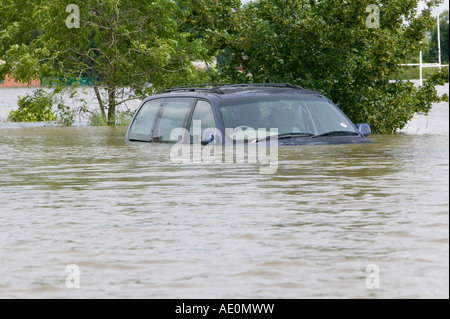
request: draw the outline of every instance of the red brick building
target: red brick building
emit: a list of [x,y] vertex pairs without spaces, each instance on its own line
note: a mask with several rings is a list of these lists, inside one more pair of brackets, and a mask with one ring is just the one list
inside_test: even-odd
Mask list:
[[[4,78],[0,78],[0,87],[38,87],[42,84],[41,83],[40,79],[31,81],[27,83],[22,83],[14,81],[16,80],[10,79],[9,79],[8,75]],[[0,64],[4,64],[5,62],[1,60],[0,59]]]
[[31,81],[32,82],[26,83],[21,83],[14,81],[16,80],[10,79],[7,75],[6,78],[2,79],[0,79],[0,87],[38,87],[42,84],[41,83],[40,79]]

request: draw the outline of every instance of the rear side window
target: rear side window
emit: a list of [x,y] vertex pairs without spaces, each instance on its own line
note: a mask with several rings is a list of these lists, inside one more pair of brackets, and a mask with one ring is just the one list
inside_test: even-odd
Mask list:
[[136,116],[130,129],[130,139],[134,140],[145,141],[151,141],[152,137],[154,121],[159,110],[165,99],[158,99],[156,100],[148,101],[142,106]]
[[187,114],[191,107],[195,99],[191,98],[168,98],[162,112],[162,115],[158,124],[156,134],[154,137],[158,137],[158,141],[170,141],[175,142],[179,139],[173,140],[170,138],[172,130],[179,128],[186,128],[186,118]]

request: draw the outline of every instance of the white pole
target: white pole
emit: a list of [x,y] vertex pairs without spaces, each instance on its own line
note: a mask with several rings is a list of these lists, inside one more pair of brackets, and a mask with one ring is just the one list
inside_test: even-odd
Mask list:
[[420,77],[419,84],[421,87],[423,83],[422,76],[422,67],[423,69],[422,62],[422,50],[420,50],[420,55],[419,60],[420,60],[419,65],[419,69]]
[[439,12],[437,15],[437,36],[438,52],[438,56],[439,70],[441,70],[441,52],[440,35],[440,21]]
[[[420,72],[419,79],[419,84],[421,87],[423,82],[422,77],[422,49],[420,50],[419,61],[419,74]],[[422,12],[423,1],[419,1],[418,6],[418,14],[419,16],[423,13]]]

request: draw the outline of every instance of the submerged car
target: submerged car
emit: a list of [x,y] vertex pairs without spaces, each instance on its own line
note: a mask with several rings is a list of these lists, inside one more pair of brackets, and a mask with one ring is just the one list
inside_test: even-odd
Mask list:
[[267,143],[275,141],[280,145],[331,144],[355,144],[372,142],[366,137],[371,133],[369,125],[365,124],[354,125],[349,119],[331,100],[316,92],[291,84],[240,84],[236,85],[192,86],[175,87],[145,99],[137,110],[128,128],[125,139],[129,141],[147,142],[198,143],[205,144]]

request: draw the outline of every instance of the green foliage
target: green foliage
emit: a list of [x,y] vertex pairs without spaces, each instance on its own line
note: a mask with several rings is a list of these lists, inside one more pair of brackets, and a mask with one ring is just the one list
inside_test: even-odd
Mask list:
[[55,121],[56,117],[52,110],[53,102],[53,98],[49,95],[42,89],[39,89],[34,92],[33,96],[27,95],[25,97],[21,97],[18,102],[19,107],[18,110],[13,110],[9,112],[8,120],[14,122],[27,122],[50,121]]
[[[440,31],[441,53],[441,59],[444,64],[444,62],[449,63],[449,11],[447,10],[440,14]],[[430,63],[438,63],[438,56],[437,33],[437,29],[436,25],[431,29],[430,36],[430,43],[428,49],[424,52],[423,61]]]
[[421,16],[416,16],[417,0],[391,0],[377,1],[380,12],[380,28],[369,28],[366,23],[369,14],[366,10],[367,6],[373,4],[373,0],[349,0],[345,1],[331,0],[322,1],[310,0],[262,0],[245,5],[241,13],[240,31],[228,38],[228,50],[222,58],[221,72],[236,82],[290,82],[323,93],[332,100],[356,123],[366,122],[371,125],[373,132],[390,133],[402,128],[415,112],[427,112],[431,101],[437,101],[431,93],[435,88],[417,88],[411,83],[401,81],[388,81],[400,72],[399,64],[408,59],[423,45],[424,35],[433,25],[434,20],[430,14],[430,9],[441,1],[430,1]]
[[[130,123],[132,119],[133,115],[130,111],[126,110],[127,111],[120,111],[116,112],[116,118],[115,125],[118,126],[128,126]],[[104,126],[108,125],[108,123],[105,119],[100,112],[93,112],[91,113],[90,113],[88,122],[90,126]]]
[[107,124],[107,122],[100,112],[92,112],[89,117],[89,118],[88,122],[90,126],[106,126]]
[[74,0],[69,3],[79,7],[80,27],[69,28],[66,23],[70,13],[66,12],[67,1],[59,0],[52,1],[40,0],[30,2],[22,0],[2,0],[0,14],[0,55],[5,62],[0,68],[0,75],[11,74],[15,79],[25,81],[34,78],[52,77],[61,78],[88,78],[98,92],[106,92],[106,94],[96,94],[101,113],[110,126],[115,123],[117,106],[126,101],[134,98],[138,99],[167,87],[178,85],[194,81],[196,76],[191,61],[204,57],[206,51],[200,40],[192,38],[178,27],[182,20],[179,6],[173,0],[146,0],[142,1],[120,0],[94,0],[88,1]]
[[19,108],[17,110],[13,110],[9,112],[8,120],[14,122],[28,122],[51,121],[56,121],[63,125],[68,126],[73,123],[74,115],[74,111],[68,106],[64,102],[59,96],[52,92],[47,92],[42,89],[38,89],[34,91],[32,96],[28,95],[28,94],[24,97],[19,98],[18,104]]
[[[420,71],[419,66],[405,66],[401,68],[397,74],[394,74],[389,77],[392,80],[416,80],[420,78]],[[431,67],[433,68],[423,68],[422,71],[422,75],[423,79],[426,79],[435,74],[439,72],[439,68]]]
[[128,110],[124,111],[118,111],[116,115],[116,126],[128,126],[131,122],[132,118],[134,114]]
[[231,34],[235,34],[239,31],[241,0],[222,0],[218,1],[204,0],[175,0],[180,8],[179,21],[179,29],[189,35],[189,39],[201,39],[208,50],[202,58],[207,61],[218,52],[215,51],[226,48],[227,39]]
[[[93,86],[99,105],[99,111],[92,119],[92,123],[113,125],[122,119],[118,107],[127,100],[144,97],[171,86],[201,83],[288,82],[319,91],[331,99],[356,123],[366,122],[371,125],[373,131],[381,133],[394,132],[403,127],[413,114],[428,112],[432,102],[440,101],[433,86],[448,76],[448,69],[429,76],[424,86],[419,88],[409,82],[401,81],[403,70],[398,65],[412,58],[419,50],[426,47],[426,32],[433,29],[435,21],[429,12],[442,0],[429,0],[420,16],[415,15],[419,0],[261,0],[241,6],[239,0],[146,0],[142,1],[120,0],[72,0],[80,9],[80,28],[68,28],[65,22],[70,13],[66,12],[67,1],[60,0],[50,1],[0,0],[0,58],[6,62],[0,65],[0,77],[8,73],[21,82],[44,77],[70,79],[88,79]],[[217,69],[195,71],[191,62],[200,59],[210,62],[213,55],[218,57]],[[380,16],[379,27],[369,27],[366,22],[370,14],[366,9],[373,4],[378,5]],[[73,121],[73,114],[59,99],[54,112],[66,123]],[[54,94],[61,94],[80,84],[76,81],[70,85],[57,85]]]
[[63,100],[58,97],[54,97],[56,106],[56,110],[55,112],[59,123],[64,126],[69,126],[73,124],[75,115],[75,110],[72,109],[63,102]]
[[439,97],[435,89],[436,85],[442,85],[448,81],[449,73],[448,68],[444,68],[442,72],[438,72],[430,76],[421,87],[416,87],[412,82],[401,80],[393,82],[384,82],[384,86],[378,86],[377,89],[370,92],[374,96],[368,95],[368,98],[373,102],[365,104],[364,113],[358,116],[364,117],[372,127],[376,128],[378,133],[391,133],[403,128],[412,118],[415,113],[428,114],[431,109],[433,103],[443,101],[448,101],[448,94]]

